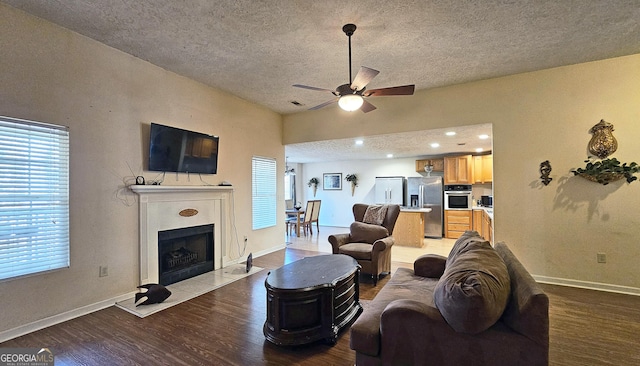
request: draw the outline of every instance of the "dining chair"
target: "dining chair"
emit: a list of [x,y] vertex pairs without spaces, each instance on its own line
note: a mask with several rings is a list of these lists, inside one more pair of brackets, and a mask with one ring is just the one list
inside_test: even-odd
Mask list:
[[313,200],[313,208],[311,220],[310,225],[312,225],[315,221],[317,229],[318,233],[319,231],[319,215],[321,203],[321,200]]
[[312,236],[312,232],[311,225],[311,221],[315,207],[314,202],[313,200],[308,200],[307,203],[305,211],[300,224],[301,225],[300,229],[304,229],[303,230],[305,237],[307,234],[307,230],[309,231]]
[[286,229],[286,233],[287,235],[291,235],[291,231],[294,227],[295,229],[296,221],[296,216],[293,216],[287,215],[287,217],[285,221]]
[[[304,229],[304,235],[306,235],[308,228],[312,235],[310,224],[313,213],[314,204],[313,199],[307,202],[306,208],[303,215],[301,215],[300,229]],[[293,218],[287,219],[286,223],[287,227],[287,232],[290,236],[290,230],[296,227],[297,220],[294,216]]]

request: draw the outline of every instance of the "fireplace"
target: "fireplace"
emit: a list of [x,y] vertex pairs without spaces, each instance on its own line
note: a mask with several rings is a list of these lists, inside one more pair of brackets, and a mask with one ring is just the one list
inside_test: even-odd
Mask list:
[[178,233],[182,237],[182,232],[177,230],[202,226],[209,226],[206,230],[211,237],[212,248],[211,257],[205,252],[200,252],[187,246],[181,251],[182,245],[176,245],[168,251],[178,251],[172,254],[173,260],[169,262],[173,267],[171,272],[180,272],[185,269],[180,267],[193,260],[197,256],[190,252],[196,252],[198,259],[207,258],[204,262],[213,262],[213,271],[223,268],[232,260],[229,256],[229,243],[231,223],[230,204],[233,187],[227,186],[171,186],[149,185],[135,185],[130,188],[139,195],[139,213],[140,235],[139,245],[140,261],[140,284],[157,283],[163,283],[159,277],[162,265],[161,258],[167,253],[160,254],[159,240],[162,232]]
[[168,230],[158,231],[158,255],[159,283],[165,286],[177,282],[214,270],[214,224]]

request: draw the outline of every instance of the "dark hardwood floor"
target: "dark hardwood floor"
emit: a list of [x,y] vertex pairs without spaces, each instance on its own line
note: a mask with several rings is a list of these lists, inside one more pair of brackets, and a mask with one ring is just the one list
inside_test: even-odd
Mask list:
[[[304,346],[290,347],[278,347],[265,340],[262,330],[266,315],[266,294],[264,283],[268,270],[304,257],[323,253],[288,248],[253,260],[255,265],[267,269],[258,273],[191,300],[145,318],[141,319],[114,306],[2,343],[0,347],[49,347],[54,353],[58,365],[354,365],[355,354],[349,347],[349,330],[342,332],[335,347],[320,342]],[[640,333],[640,297],[556,286],[544,285],[550,299],[550,365],[640,365],[640,349],[637,344]],[[385,276],[375,288],[371,280],[363,278],[361,282],[361,299],[372,299],[388,280]],[[392,271],[412,264],[394,262]]]

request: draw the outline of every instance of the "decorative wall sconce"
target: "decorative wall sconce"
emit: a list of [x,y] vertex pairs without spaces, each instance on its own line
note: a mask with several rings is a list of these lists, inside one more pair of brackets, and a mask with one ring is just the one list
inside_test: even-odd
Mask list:
[[588,131],[594,135],[589,142],[588,147],[589,152],[602,160],[588,159],[584,161],[586,164],[584,168],[577,168],[570,171],[575,175],[579,176],[591,181],[606,185],[610,183],[625,178],[628,184],[638,179],[635,174],[640,172],[640,166],[636,162],[626,163],[622,163],[615,158],[606,158],[616,151],[618,146],[617,141],[612,133],[613,129],[613,125],[603,120],[602,120]]
[[617,149],[618,145],[617,141],[613,135],[614,127],[612,124],[607,122],[602,119],[599,123],[593,126],[589,131],[593,135],[588,145],[589,152],[600,159],[604,159],[615,152]]
[[552,168],[549,161],[547,160],[540,164],[540,170],[542,183],[546,186],[551,182],[553,178],[549,177],[550,173],[552,170]]

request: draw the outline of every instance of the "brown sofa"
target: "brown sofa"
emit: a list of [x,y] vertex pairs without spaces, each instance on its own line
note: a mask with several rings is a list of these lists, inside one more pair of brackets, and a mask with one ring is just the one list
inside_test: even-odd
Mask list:
[[356,351],[356,365],[466,365],[548,365],[549,334],[548,315],[548,297],[504,243],[497,243],[494,248],[474,232],[466,232],[455,244],[448,258],[435,255],[424,255],[415,261],[413,270],[400,267],[351,327],[351,348]]

